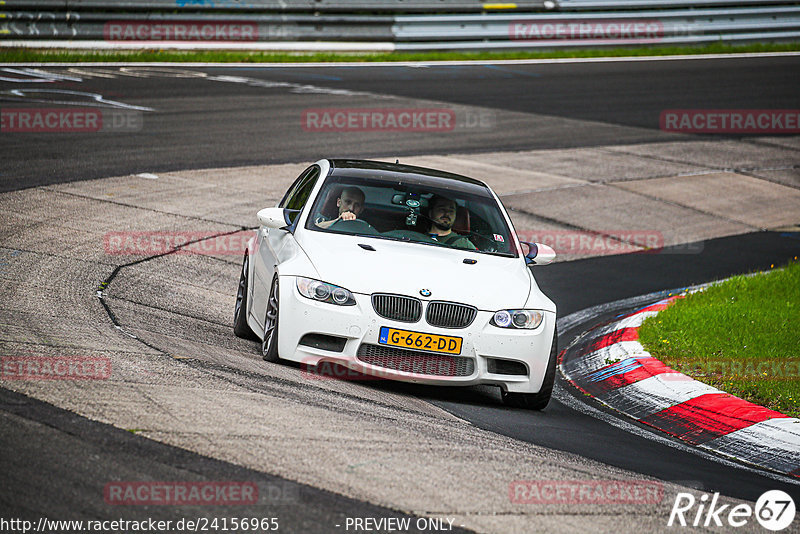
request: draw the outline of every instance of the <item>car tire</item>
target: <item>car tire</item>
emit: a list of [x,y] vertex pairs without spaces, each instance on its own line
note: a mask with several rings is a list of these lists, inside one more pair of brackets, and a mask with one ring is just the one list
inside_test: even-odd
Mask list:
[[275,363],[280,360],[278,353],[278,332],[279,310],[279,290],[278,277],[276,273],[273,279],[271,290],[267,305],[265,316],[265,330],[261,350],[263,359],[268,362]]
[[536,410],[543,410],[548,404],[551,397],[554,384],[557,359],[557,331],[554,330],[553,338],[547,367],[541,390],[537,393],[514,393],[503,390],[501,392],[502,400],[505,405],[515,407]]
[[258,338],[249,326],[247,322],[247,307],[248,303],[247,299],[249,280],[248,282],[249,256],[245,252],[236,298],[233,329],[235,335],[241,338],[252,340],[257,340]]

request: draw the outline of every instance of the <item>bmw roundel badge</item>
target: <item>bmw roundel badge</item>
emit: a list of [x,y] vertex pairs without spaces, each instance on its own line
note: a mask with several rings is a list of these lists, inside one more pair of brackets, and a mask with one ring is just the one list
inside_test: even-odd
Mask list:
[[421,295],[425,297],[431,296],[431,291],[427,289],[421,289],[420,292]]

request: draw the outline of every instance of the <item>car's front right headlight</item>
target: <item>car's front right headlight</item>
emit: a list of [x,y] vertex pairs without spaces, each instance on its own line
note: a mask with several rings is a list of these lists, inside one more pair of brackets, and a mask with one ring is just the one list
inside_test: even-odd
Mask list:
[[529,329],[536,329],[542,322],[545,314],[539,310],[523,310],[500,310],[496,312],[490,321],[490,324],[502,328]]
[[296,282],[298,290],[304,297],[321,302],[344,306],[350,306],[356,304],[353,294],[347,289],[331,284],[317,280],[301,277],[297,277]]

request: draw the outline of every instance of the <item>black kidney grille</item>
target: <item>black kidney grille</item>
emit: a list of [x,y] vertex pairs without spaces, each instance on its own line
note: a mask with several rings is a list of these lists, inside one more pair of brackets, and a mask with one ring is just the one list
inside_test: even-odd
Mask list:
[[435,354],[429,354],[403,349],[370,344],[363,344],[358,348],[357,359],[362,362],[378,367],[420,375],[433,376],[447,376],[464,377],[471,376],[474,372],[474,362],[472,358]]
[[478,310],[474,307],[462,304],[440,301],[433,301],[428,304],[426,314],[426,321],[431,325],[444,328],[464,328],[470,325],[476,317]]
[[422,304],[418,299],[401,295],[381,294],[372,294],[372,303],[376,313],[380,316],[389,319],[404,322],[416,322],[420,320],[422,313]]

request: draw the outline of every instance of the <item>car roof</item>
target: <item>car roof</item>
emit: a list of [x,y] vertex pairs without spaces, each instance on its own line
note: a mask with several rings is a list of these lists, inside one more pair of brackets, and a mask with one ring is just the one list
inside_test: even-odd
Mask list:
[[461,175],[444,171],[409,165],[368,160],[348,159],[329,159],[331,166],[330,176],[367,178],[387,181],[436,185],[439,187],[476,193],[490,196],[488,185],[479,180]]

